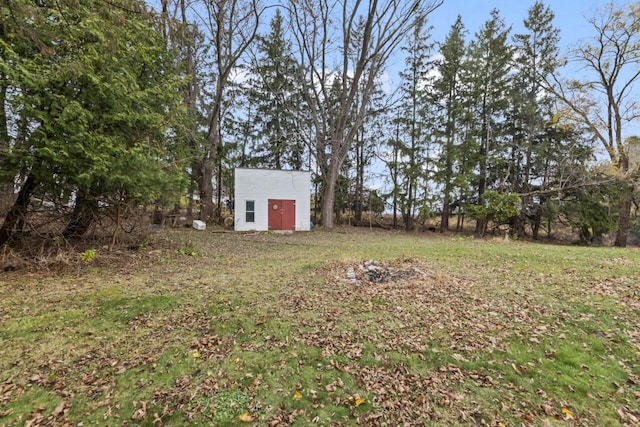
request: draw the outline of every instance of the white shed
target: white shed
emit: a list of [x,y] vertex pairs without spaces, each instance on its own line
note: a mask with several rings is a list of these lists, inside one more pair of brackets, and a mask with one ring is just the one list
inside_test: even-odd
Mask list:
[[259,169],[235,168],[234,229],[238,231],[294,230],[299,231],[306,231],[310,229],[310,171],[294,171]]

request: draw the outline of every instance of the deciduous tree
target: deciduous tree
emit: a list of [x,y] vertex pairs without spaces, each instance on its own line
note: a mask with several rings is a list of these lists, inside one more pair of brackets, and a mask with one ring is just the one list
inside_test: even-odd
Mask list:
[[[259,28],[261,14],[264,10],[256,0],[215,0],[201,2],[207,13],[203,23],[207,41],[211,44],[212,54],[211,63],[207,64],[209,68],[208,81],[201,83],[209,86],[207,99],[203,100],[204,114],[207,119],[205,152],[200,163],[202,169],[200,176],[201,180],[199,184],[202,210],[201,215],[203,220],[213,219],[215,212],[213,200],[214,196],[213,180],[219,161],[218,157],[221,143],[224,113],[232,101],[228,95],[232,74],[237,68],[242,57],[254,41]],[[222,206],[218,203],[218,215]]]
[[573,50],[572,64],[580,69],[575,78],[561,79],[556,73],[547,78],[545,86],[569,107],[575,116],[586,124],[608,154],[610,161],[620,180],[621,190],[615,246],[626,247],[632,201],[633,184],[637,177],[630,173],[628,137],[630,126],[640,118],[640,104],[638,88],[640,77],[640,7],[637,2],[618,8],[611,2],[587,20],[594,32],[594,36],[579,43]]
[[[319,1],[303,0],[289,2],[293,33],[303,76],[304,94],[310,113],[313,129],[313,151],[322,174],[322,222],[325,227],[332,228],[336,186],[342,165],[351,149],[353,141],[367,114],[366,106],[375,87],[375,80],[379,77],[391,55],[415,24],[415,16],[425,17],[441,4],[441,0],[430,0],[425,2],[374,0],[367,3],[360,1]],[[324,108],[335,77],[349,79],[350,85],[342,85],[335,108],[330,109]]]

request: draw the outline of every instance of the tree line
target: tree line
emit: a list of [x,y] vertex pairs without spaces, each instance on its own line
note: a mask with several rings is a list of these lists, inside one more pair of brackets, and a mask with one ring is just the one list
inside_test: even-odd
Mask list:
[[151,5],[139,0],[8,0],[0,6],[0,180],[7,203],[0,232],[0,245],[11,243],[36,226],[33,203],[48,203],[61,213],[52,229],[66,240],[80,237],[105,216],[113,223],[113,242],[129,213],[146,204],[169,206],[183,201],[188,216],[210,221],[222,221],[224,200],[233,197],[233,169],[238,166],[313,170],[318,217],[327,229],[347,210],[360,222],[365,211],[392,211],[394,224],[409,230],[427,222],[438,224],[439,230],[462,229],[470,217],[481,236],[491,227],[504,226],[510,233],[534,238],[560,220],[577,230],[585,243],[616,230],[616,246],[625,246],[637,212],[639,139],[633,135],[638,118],[637,83],[640,71],[640,8],[637,2],[620,8],[609,2],[588,20],[593,36],[563,53],[552,9],[537,0],[523,19],[523,31],[516,34],[495,9],[477,32],[470,35],[459,16],[443,40],[432,39],[433,13],[443,1],[352,0],[348,1],[300,0],[269,6],[254,0],[162,0]]

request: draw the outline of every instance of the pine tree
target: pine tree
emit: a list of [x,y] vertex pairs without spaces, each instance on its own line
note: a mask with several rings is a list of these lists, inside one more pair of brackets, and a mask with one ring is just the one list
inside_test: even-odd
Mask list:
[[440,47],[441,59],[436,62],[436,67],[439,76],[434,83],[433,103],[439,107],[437,125],[436,139],[440,147],[439,165],[436,180],[442,187],[442,212],[440,226],[440,232],[449,231],[449,219],[452,212],[452,197],[458,186],[457,179],[462,171],[460,155],[460,148],[464,142],[461,130],[465,115],[464,83],[463,79],[466,57],[465,34],[464,25],[459,15],[457,19],[452,26],[445,40]]
[[365,208],[368,208],[367,192],[365,186],[367,176],[367,168],[373,160],[376,152],[377,142],[384,139],[384,132],[381,120],[384,111],[386,110],[388,101],[387,96],[381,88],[378,82],[376,82],[376,88],[373,92],[369,100],[369,104],[366,108],[369,112],[364,119],[363,125],[359,130],[354,139],[354,146],[350,156],[353,166],[355,174],[353,178],[351,202],[355,222],[358,223],[362,221],[362,215]]
[[428,74],[432,69],[432,64],[429,59],[433,45],[430,41],[430,28],[425,26],[425,19],[418,17],[411,36],[403,49],[406,53],[406,67],[400,74],[402,81],[400,88],[401,101],[396,120],[399,126],[401,139],[398,147],[402,160],[402,164],[400,168],[402,187],[398,193],[405,229],[409,230],[413,229],[416,210],[420,208],[419,200],[425,201],[424,194],[418,198],[419,192],[425,188],[425,172],[428,168],[427,147],[430,137],[431,127],[428,115],[428,108],[430,104],[427,92],[429,88]]
[[254,154],[260,166],[299,170],[303,167],[305,158],[303,140],[299,127],[300,112],[304,110],[299,84],[296,80],[298,73],[298,67],[291,51],[291,45],[285,38],[282,16],[278,8],[270,24],[271,30],[267,37],[258,36],[258,56],[251,70],[252,78],[249,83],[248,103],[254,108],[251,117],[253,132],[257,141]]
[[[506,139],[507,135],[505,121],[509,105],[508,92],[511,83],[510,76],[513,48],[507,44],[510,28],[506,26],[498,11],[494,9],[491,13],[491,17],[483,26],[469,46],[470,74],[470,94],[477,105],[471,109],[473,121],[472,126],[472,136],[478,145],[477,162],[478,174],[476,200],[480,204],[484,192],[490,189],[499,189],[510,172],[506,167]],[[487,224],[485,218],[477,218],[476,234],[483,235]]]
[[[559,66],[559,29],[553,26],[554,15],[550,8],[538,0],[529,10],[528,16],[524,21],[526,33],[514,35],[517,52],[515,64],[516,72],[512,89],[512,112],[510,116],[512,133],[510,177],[512,191],[524,194],[530,193],[541,180],[541,173],[547,160],[543,149],[541,135],[545,130],[548,117],[554,106],[554,99],[549,92],[543,89],[542,83]],[[524,235],[528,218],[533,221],[532,230],[537,230],[539,226],[541,205],[532,198],[525,195],[522,199],[522,208],[521,213],[514,227],[517,234]]]

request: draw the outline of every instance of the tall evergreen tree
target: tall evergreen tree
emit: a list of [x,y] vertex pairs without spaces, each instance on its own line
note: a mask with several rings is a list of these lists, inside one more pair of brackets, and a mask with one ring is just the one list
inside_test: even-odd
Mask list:
[[399,125],[401,138],[398,142],[402,163],[400,170],[402,187],[398,193],[405,229],[409,230],[413,229],[416,210],[420,208],[419,201],[424,201],[426,197],[417,197],[426,185],[424,180],[429,161],[426,154],[431,131],[431,123],[427,115],[430,104],[427,97],[431,82],[427,78],[434,65],[429,60],[433,46],[430,40],[429,28],[422,17],[417,17],[411,36],[407,40],[407,44],[403,49],[406,53],[406,68],[400,72],[401,83],[400,90],[401,101],[396,120]]
[[[549,92],[543,89],[542,83],[559,66],[559,29],[553,26],[554,15],[550,8],[538,0],[528,11],[528,16],[524,21],[524,26],[527,32],[514,35],[517,52],[515,57],[516,73],[512,87],[511,127],[512,131],[510,178],[512,191],[524,194],[530,193],[539,183],[546,159],[544,154],[548,151],[541,145],[545,142],[560,142],[541,138],[541,134],[545,131],[548,116],[554,107],[554,99]],[[533,221],[532,228],[538,230],[540,218],[539,210],[543,207],[531,197],[523,196],[521,213],[515,225],[515,231],[521,235],[525,234],[525,226],[528,220]]]
[[[506,145],[505,140],[507,135],[505,120],[509,106],[508,91],[511,83],[510,77],[513,49],[508,43],[508,38],[511,28],[506,26],[498,11],[494,9],[491,13],[491,17],[483,26],[469,45],[470,73],[470,94],[477,104],[471,109],[473,116],[472,135],[478,146],[477,164],[478,174],[476,185],[477,191],[477,203],[481,202],[484,192],[492,188],[499,189],[510,172],[506,167]],[[476,234],[484,234],[486,226],[486,218],[477,218]]]
[[386,172],[384,175],[386,178],[386,184],[390,185],[390,190],[382,196],[386,198],[391,198],[391,205],[393,218],[392,223],[394,228],[398,226],[398,210],[399,210],[401,186],[400,175],[401,161],[400,150],[402,143],[400,136],[400,125],[396,119],[396,113],[389,111],[384,117],[384,125],[387,130],[386,136],[383,140],[384,144],[379,151],[378,156],[379,160],[386,166]]
[[440,226],[440,232],[449,231],[449,219],[452,212],[452,202],[453,195],[460,183],[458,179],[463,171],[460,156],[460,149],[464,142],[461,130],[466,116],[463,80],[466,57],[465,31],[461,16],[460,15],[452,26],[445,40],[440,47],[441,58],[435,63],[438,76],[434,83],[433,98],[434,104],[438,107],[436,140],[439,144],[440,152],[436,181],[442,186],[442,212]]
[[354,144],[350,159],[354,169],[351,203],[356,223],[361,222],[363,211],[368,207],[367,192],[365,186],[367,178],[367,168],[374,159],[376,151],[376,142],[383,139],[383,127],[381,123],[381,118],[383,114],[388,107],[388,97],[381,88],[379,82],[376,82],[376,88],[371,96],[369,100],[369,105],[365,107],[369,112],[364,119],[363,125],[359,130],[354,139]]
[[23,176],[19,194],[0,231],[0,244],[9,241],[19,229],[31,197],[37,192],[60,202],[73,197],[76,206],[63,233],[66,237],[81,236],[91,225],[100,202],[116,207],[131,200],[141,201],[158,198],[180,183],[180,175],[167,160],[165,132],[177,111],[179,79],[173,68],[173,55],[167,49],[154,17],[141,2],[130,2],[124,7],[88,0],[81,3],[64,1],[31,3],[15,0],[9,3],[12,19],[5,21],[7,36],[0,41],[3,53],[0,66],[7,79],[11,120],[17,120],[19,131],[10,136],[9,150],[3,152],[1,170],[10,177]]
[[304,110],[298,77],[298,67],[291,51],[291,44],[285,38],[282,15],[279,8],[270,23],[271,30],[266,37],[258,36],[258,56],[251,70],[252,77],[249,83],[248,101],[253,108],[251,117],[253,132],[258,144],[254,153],[259,159],[259,164],[266,167],[301,169],[305,163],[303,138],[299,130],[298,122],[301,114]]

